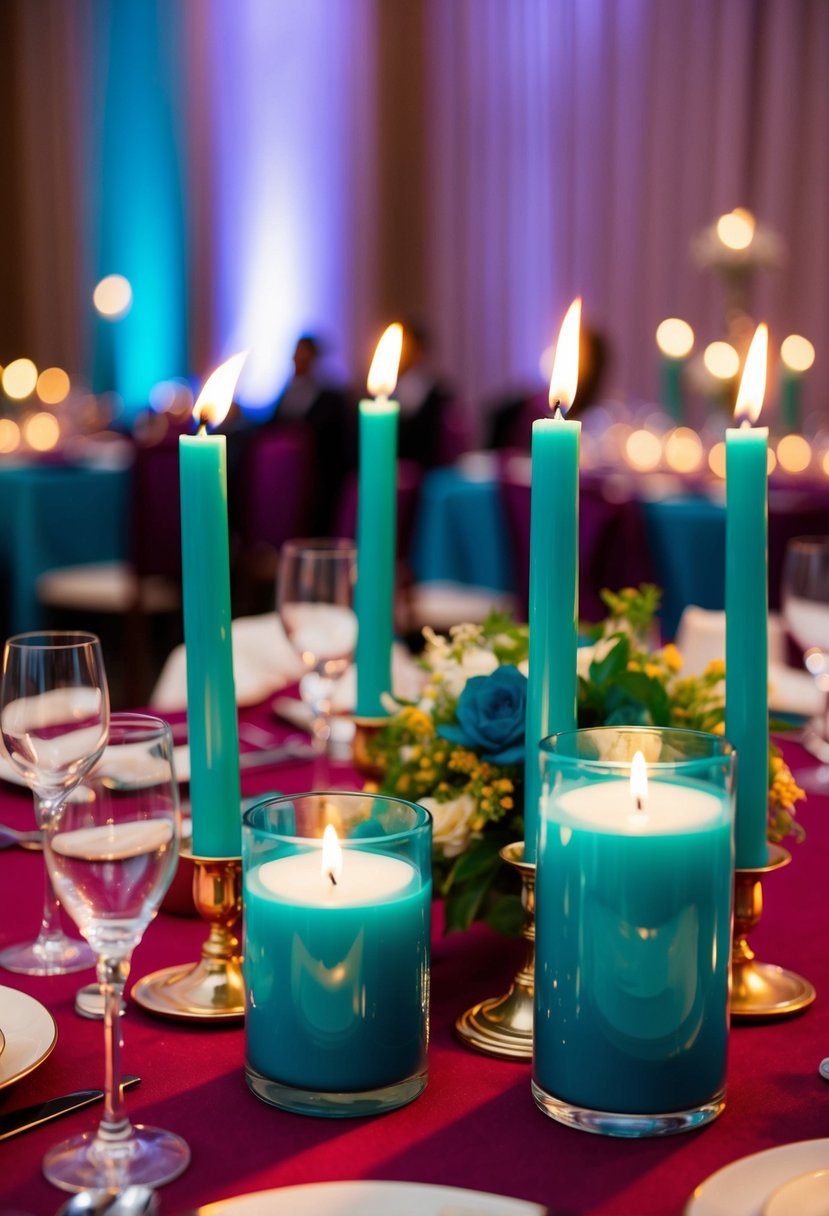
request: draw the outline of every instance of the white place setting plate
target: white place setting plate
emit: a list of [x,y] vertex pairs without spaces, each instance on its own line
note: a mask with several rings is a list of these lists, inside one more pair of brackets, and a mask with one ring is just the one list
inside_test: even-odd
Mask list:
[[57,1038],[57,1028],[53,1018],[45,1007],[29,995],[8,987],[0,986],[0,1021],[5,1039],[5,1048],[0,1056],[0,1089],[12,1084],[31,1072],[47,1058],[55,1046]]
[[198,1216],[391,1216],[482,1216],[545,1216],[545,1208],[538,1204],[494,1194],[429,1184],[383,1181],[347,1181],[318,1183],[279,1188],[247,1194],[210,1204],[198,1209]]
[[[684,1211],[684,1216],[783,1216],[783,1213],[810,1216],[815,1212],[828,1212],[829,1184],[813,1181],[817,1174],[829,1171],[829,1139],[823,1138],[782,1145],[742,1158],[717,1171],[696,1188]],[[823,1206],[815,1208],[806,1205],[818,1185],[821,1189]]]

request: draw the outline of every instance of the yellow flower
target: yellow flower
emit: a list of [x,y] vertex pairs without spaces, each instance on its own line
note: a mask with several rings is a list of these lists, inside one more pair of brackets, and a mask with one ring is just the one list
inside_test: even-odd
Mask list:
[[724,660],[718,659],[712,661],[706,666],[704,674],[708,677],[722,679],[725,675],[725,665]]
[[672,643],[668,643],[662,650],[662,660],[672,673],[677,673],[683,668],[683,658],[678,648]]
[[662,671],[658,663],[651,661],[647,661],[644,666],[644,671],[646,675],[652,678],[657,678],[662,675]]
[[725,723],[721,721],[714,724],[711,730],[711,733],[721,736],[724,736],[725,732]]

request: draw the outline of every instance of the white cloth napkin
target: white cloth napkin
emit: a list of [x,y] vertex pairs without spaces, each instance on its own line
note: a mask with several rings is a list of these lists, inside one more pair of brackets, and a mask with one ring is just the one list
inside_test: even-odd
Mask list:
[[[796,713],[811,717],[821,713],[823,698],[812,677],[805,671],[785,665],[785,630],[780,616],[771,612],[769,616],[768,654],[769,658],[769,706],[779,713]],[[683,674],[700,675],[710,661],[725,658],[725,634],[726,620],[724,611],[707,610],[691,604],[683,611],[676,637],[676,643],[684,659]]]
[[[257,704],[290,684],[297,682],[305,672],[304,665],[288,641],[277,615],[271,614],[234,620],[232,624],[233,663],[237,705],[243,707]],[[176,648],[168,658],[150,698],[150,705],[160,712],[186,709],[186,653],[183,645]],[[418,698],[424,679],[423,673],[403,646],[395,643],[392,660],[394,690],[398,696],[413,700]],[[345,713],[353,711],[356,692],[356,673],[353,664],[338,682],[332,699],[334,712]]]

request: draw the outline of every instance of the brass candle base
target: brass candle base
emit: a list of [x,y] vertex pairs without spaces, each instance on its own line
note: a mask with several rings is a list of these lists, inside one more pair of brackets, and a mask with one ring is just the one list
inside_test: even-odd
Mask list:
[[197,911],[210,924],[210,933],[202,948],[201,961],[160,970],[143,978],[134,985],[131,995],[136,1002],[150,1012],[173,1018],[195,1021],[229,1021],[243,1018],[245,1010],[240,941],[235,932],[241,920],[241,858],[191,858],[194,863],[193,896]]
[[389,718],[380,716],[376,717],[355,716],[353,720],[355,728],[353,743],[353,765],[360,774],[368,780],[379,780],[383,774],[383,766],[372,754],[370,745],[384,725],[388,724]]
[[759,922],[762,912],[762,879],[764,875],[789,864],[792,855],[778,845],[770,845],[768,865],[761,867],[737,870],[735,874],[735,898],[732,961],[731,1016],[733,1021],[747,1021],[788,1017],[801,1011],[814,1001],[816,993],[812,984],[801,976],[775,965],[758,962],[746,939]]
[[468,1010],[456,1020],[455,1029],[458,1036],[466,1045],[485,1054],[503,1059],[528,1060],[532,1058],[533,1040],[535,945],[535,887],[536,865],[524,861],[524,843],[518,842],[504,847],[499,855],[519,872],[522,880],[522,902],[527,913],[522,935],[527,943],[525,959],[507,993],[500,997],[487,999]]

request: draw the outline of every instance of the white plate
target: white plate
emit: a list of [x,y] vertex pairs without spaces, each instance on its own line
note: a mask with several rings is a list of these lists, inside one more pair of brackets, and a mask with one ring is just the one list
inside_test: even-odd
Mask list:
[[764,1216],[791,1216],[794,1212],[799,1216],[825,1216],[829,1209],[829,1169],[822,1169],[802,1176],[785,1183],[772,1194],[764,1209]]
[[415,1183],[376,1181],[349,1181],[308,1184],[257,1192],[217,1202],[198,1209],[198,1216],[391,1216],[481,1216],[544,1216],[546,1210],[540,1205],[503,1196],[457,1188]]
[[[742,1158],[715,1173],[698,1186],[685,1208],[684,1216],[766,1216],[767,1204],[778,1189],[784,1184],[814,1171],[829,1168],[829,1139],[824,1138],[783,1145]],[[800,1208],[795,1206],[790,1212],[800,1214]]]
[[48,1057],[55,1045],[57,1038],[57,1027],[48,1010],[28,994],[0,985],[0,1024],[6,1041],[4,1050],[0,1056],[0,1089],[12,1084],[32,1071]]

